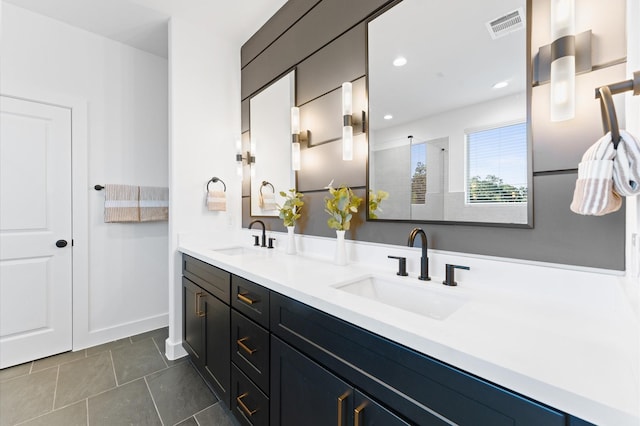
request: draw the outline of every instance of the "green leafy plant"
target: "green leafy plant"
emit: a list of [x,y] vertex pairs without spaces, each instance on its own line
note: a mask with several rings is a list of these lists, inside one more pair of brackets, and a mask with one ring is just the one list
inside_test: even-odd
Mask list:
[[333,181],[326,187],[329,190],[330,196],[325,198],[325,210],[330,216],[327,223],[330,228],[338,230],[349,230],[351,221],[353,214],[358,212],[358,208],[363,200],[363,199],[355,195],[350,188],[343,185],[336,189],[332,187]]
[[286,202],[281,206],[278,205],[279,217],[283,220],[284,226],[288,227],[291,226],[295,226],[296,221],[301,217],[300,211],[304,203],[302,200],[303,195],[293,188],[288,191],[288,194],[283,191],[280,191],[280,196],[284,197]]
[[382,201],[387,199],[389,197],[389,193],[385,191],[381,190],[374,192],[373,190],[369,190],[369,199],[368,203],[369,213],[369,219],[378,219],[378,216],[374,213],[379,210],[382,211],[379,207]]

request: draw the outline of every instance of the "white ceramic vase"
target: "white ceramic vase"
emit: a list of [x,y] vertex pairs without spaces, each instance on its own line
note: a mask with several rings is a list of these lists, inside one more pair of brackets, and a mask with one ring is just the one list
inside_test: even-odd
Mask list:
[[336,249],[334,262],[338,265],[347,265],[347,258],[345,238],[345,232],[347,231],[341,230],[336,230]]
[[295,236],[294,229],[295,231],[295,226],[287,226],[287,239],[286,254],[288,254],[292,255],[296,254],[296,249]]

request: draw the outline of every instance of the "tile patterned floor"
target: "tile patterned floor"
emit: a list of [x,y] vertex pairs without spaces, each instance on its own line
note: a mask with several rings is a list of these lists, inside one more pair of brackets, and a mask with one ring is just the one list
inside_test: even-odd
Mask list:
[[206,385],[187,358],[171,361],[163,355],[164,343],[167,337],[167,329],[163,328],[76,352],[69,352],[20,365],[0,370],[0,426],[24,425],[29,426],[112,426],[123,425],[238,426],[237,422]]

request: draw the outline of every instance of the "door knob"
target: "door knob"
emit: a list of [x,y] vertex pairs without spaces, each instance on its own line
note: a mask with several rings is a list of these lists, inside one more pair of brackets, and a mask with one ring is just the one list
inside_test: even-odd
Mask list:
[[56,243],[55,243],[58,248],[62,248],[67,246],[67,244],[68,244],[66,240],[61,240],[63,239],[56,241]]

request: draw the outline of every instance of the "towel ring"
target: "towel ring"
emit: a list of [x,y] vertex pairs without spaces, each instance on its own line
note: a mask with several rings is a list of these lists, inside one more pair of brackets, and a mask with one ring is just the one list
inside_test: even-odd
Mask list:
[[213,177],[208,181],[207,186],[207,191],[209,191],[209,184],[218,182],[222,183],[224,188],[224,192],[226,192],[226,185],[223,180],[217,177]]
[[611,138],[614,145],[614,149],[616,149],[621,139],[619,129],[617,117],[610,88],[607,86],[603,86],[597,89],[600,94],[601,113],[604,132],[611,132]]
[[263,181],[260,188],[260,194],[264,193],[262,191],[265,186],[270,186],[272,190],[272,191],[275,195],[275,189],[273,185],[269,182],[267,181]]

